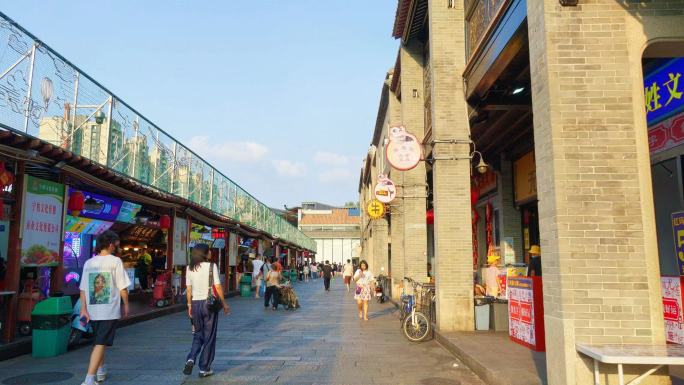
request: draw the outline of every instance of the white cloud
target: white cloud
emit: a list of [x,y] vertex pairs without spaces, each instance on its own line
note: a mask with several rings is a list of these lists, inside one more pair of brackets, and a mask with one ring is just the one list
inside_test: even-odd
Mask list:
[[357,178],[351,170],[344,168],[333,168],[323,172],[319,174],[319,180],[324,183],[344,183],[348,184],[351,180],[355,184],[355,178]]
[[288,177],[300,177],[306,175],[306,167],[303,163],[286,160],[273,160],[272,163],[278,175]]
[[209,136],[193,136],[189,142],[189,148],[199,155],[206,159],[225,160],[239,162],[252,162],[261,160],[266,156],[269,151],[268,147],[258,143],[252,142],[232,142],[228,141],[222,142],[212,141]]
[[343,166],[349,164],[350,158],[346,156],[332,152],[324,151],[317,151],[314,156],[314,161],[319,164],[329,165],[334,166]]

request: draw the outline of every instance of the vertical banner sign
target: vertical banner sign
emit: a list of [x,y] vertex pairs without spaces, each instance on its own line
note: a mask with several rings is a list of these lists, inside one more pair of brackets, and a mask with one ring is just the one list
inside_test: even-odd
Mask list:
[[22,240],[21,245],[22,254],[21,261],[21,266],[56,266],[59,262],[59,249],[61,245],[63,214],[63,208],[65,189],[64,185],[26,175],[25,181],[25,189],[21,227]]
[[175,217],[174,221],[173,244],[173,264],[179,266],[183,266],[187,265],[187,251],[189,240],[189,229],[187,220],[179,217]]
[[679,275],[682,276],[684,275],[684,212],[677,212],[671,214],[674,237],[675,248],[679,270]]
[[508,284],[509,306],[509,336],[513,341],[537,351],[545,351],[545,346],[542,283],[541,277],[508,277]]
[[682,313],[682,301],[681,278],[676,276],[663,276],[661,279],[661,289],[663,305],[666,340],[671,343],[684,344],[684,335]]
[[228,265],[231,266],[236,266],[237,264],[238,246],[238,237],[235,233],[230,233],[229,236],[228,259]]

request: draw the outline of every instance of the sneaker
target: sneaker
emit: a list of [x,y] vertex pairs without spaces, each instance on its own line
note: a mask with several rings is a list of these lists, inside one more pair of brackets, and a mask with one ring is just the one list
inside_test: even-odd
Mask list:
[[192,360],[187,360],[185,364],[185,366],[183,370],[183,374],[188,375],[190,375],[192,372],[194,365],[194,361]]
[[215,373],[211,370],[207,370],[209,371],[200,371],[199,376],[201,378],[212,376]]
[[103,382],[105,381],[107,376],[107,372],[100,372],[98,371],[96,375],[96,381],[99,382]]

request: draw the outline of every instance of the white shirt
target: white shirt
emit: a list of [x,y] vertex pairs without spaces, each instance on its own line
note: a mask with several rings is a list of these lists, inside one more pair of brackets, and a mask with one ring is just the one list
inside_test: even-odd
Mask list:
[[127,289],[130,284],[130,280],[124,269],[121,259],[112,255],[102,256],[98,255],[86,261],[84,266],[79,289],[85,293],[86,304],[91,320],[112,320],[121,318],[121,314],[120,305],[121,299],[120,290]]
[[357,270],[354,275],[354,279],[356,280],[358,286],[367,286],[372,284],[374,280],[374,277],[372,272],[368,271],[368,270],[364,272],[360,269],[357,269]]
[[[196,271],[192,271],[188,265],[186,272],[186,286],[191,286],[192,294],[192,301],[202,300],[206,300],[209,288],[209,278],[210,262],[203,262],[197,267]],[[220,284],[220,280],[217,268],[215,264],[213,268],[214,285]]]
[[353,272],[353,265],[350,263],[348,263],[344,265],[344,270],[343,275],[346,276],[352,276]]
[[252,263],[253,263],[253,278],[256,278],[259,274],[264,263],[262,260],[255,259]]

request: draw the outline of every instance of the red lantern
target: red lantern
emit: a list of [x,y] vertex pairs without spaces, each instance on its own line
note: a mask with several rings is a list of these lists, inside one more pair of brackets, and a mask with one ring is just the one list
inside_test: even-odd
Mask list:
[[471,206],[475,206],[477,203],[479,199],[479,189],[472,187],[471,190]]
[[170,228],[171,223],[171,219],[169,215],[162,215],[161,217],[160,215],[159,225],[162,230],[166,230]]
[[477,210],[472,210],[472,222],[474,226],[479,220],[479,212],[478,214]]
[[3,188],[10,185],[14,182],[14,175],[10,172],[6,170],[4,162],[0,162],[0,188]]
[[426,220],[427,224],[434,224],[434,209],[431,209],[426,212]]
[[72,191],[70,195],[68,205],[68,209],[71,213],[72,216],[78,216],[84,208],[85,204],[85,198],[83,193],[79,191]]

